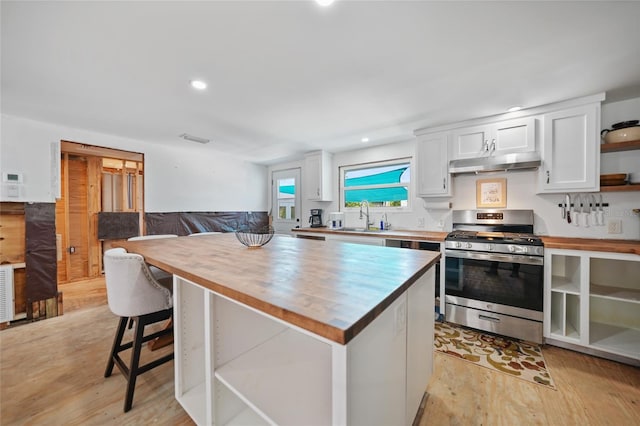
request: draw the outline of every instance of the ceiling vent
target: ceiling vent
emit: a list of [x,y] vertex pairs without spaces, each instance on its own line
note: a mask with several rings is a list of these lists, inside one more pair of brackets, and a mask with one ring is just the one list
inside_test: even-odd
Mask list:
[[210,140],[205,138],[195,136],[185,133],[182,134],[178,136],[184,139],[202,144],[206,144],[210,142]]

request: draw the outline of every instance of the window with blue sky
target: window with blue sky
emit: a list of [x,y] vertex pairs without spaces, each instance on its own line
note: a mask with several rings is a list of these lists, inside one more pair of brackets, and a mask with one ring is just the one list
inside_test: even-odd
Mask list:
[[391,162],[371,163],[364,165],[345,166],[341,168],[341,197],[344,208],[358,207],[362,201],[368,201],[371,207],[382,207],[401,208],[408,207],[411,169],[409,159],[404,159]]

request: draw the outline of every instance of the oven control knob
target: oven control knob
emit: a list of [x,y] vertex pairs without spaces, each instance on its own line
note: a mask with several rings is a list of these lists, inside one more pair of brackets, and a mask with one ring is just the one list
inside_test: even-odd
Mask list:
[[495,244],[491,243],[489,244],[488,245],[488,249],[489,251],[493,251],[495,247]]
[[456,248],[460,248],[462,247],[462,243],[460,242],[455,242],[455,246]]
[[508,249],[510,252],[514,252],[516,251],[516,247],[512,245],[510,245],[509,244]]
[[468,242],[466,244],[466,248],[470,249],[471,247],[472,249],[472,243]]
[[522,252],[524,253],[528,253],[529,249],[528,251],[528,247],[524,246],[526,247],[522,247]]

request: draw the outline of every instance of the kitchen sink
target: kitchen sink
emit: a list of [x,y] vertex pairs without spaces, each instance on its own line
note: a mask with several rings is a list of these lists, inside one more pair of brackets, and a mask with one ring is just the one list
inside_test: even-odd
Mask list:
[[383,230],[375,229],[370,229],[368,230],[364,228],[344,227],[346,228],[341,229],[341,231],[348,232],[384,232]]

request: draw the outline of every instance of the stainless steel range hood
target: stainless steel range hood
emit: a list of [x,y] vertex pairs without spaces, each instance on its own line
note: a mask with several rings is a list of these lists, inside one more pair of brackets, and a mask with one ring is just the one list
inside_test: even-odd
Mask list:
[[534,152],[527,152],[523,153],[515,153],[493,156],[455,160],[449,161],[449,173],[455,174],[488,172],[495,171],[504,171],[522,169],[537,169],[541,164],[541,159],[538,153]]

